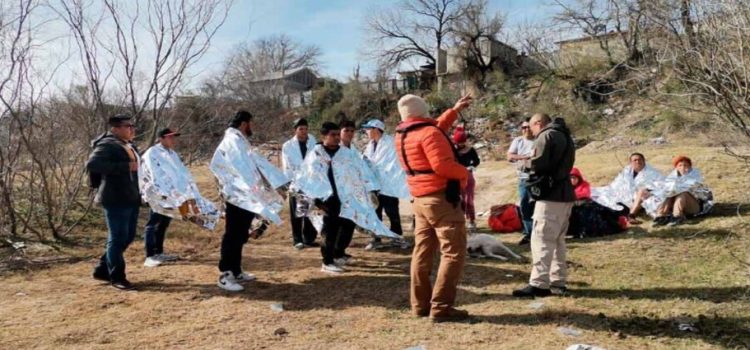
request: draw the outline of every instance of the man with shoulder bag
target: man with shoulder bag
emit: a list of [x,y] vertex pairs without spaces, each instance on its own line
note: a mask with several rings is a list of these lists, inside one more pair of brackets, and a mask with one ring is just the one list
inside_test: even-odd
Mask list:
[[[402,121],[397,128],[396,146],[402,167],[406,172],[409,189],[414,198],[413,209],[415,216],[415,241],[411,267],[411,303],[413,315],[420,317],[429,317],[434,322],[461,320],[468,317],[468,312],[455,308],[456,290],[464,267],[467,239],[464,213],[460,205],[461,188],[465,187],[468,177],[468,170],[458,162],[451,140],[446,134],[456,120],[459,112],[471,104],[471,96],[466,96],[435,120],[429,114],[426,102],[416,95],[405,95],[397,102]],[[433,287],[430,280],[434,256],[438,249],[441,255],[440,262]]]
[[533,228],[531,238],[532,270],[528,286],[512,292],[514,297],[540,297],[566,293],[566,252],[565,239],[570,215],[575,199],[575,193],[568,177],[575,161],[575,149],[570,132],[562,119],[557,117],[553,122],[548,115],[539,113],[531,117],[530,128],[535,137],[533,156],[524,163],[530,175],[527,181],[527,189],[535,203],[533,218]]

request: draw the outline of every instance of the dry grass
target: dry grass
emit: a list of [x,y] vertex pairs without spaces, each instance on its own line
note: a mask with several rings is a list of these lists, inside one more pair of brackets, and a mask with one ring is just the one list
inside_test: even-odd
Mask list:
[[[297,252],[291,248],[288,225],[273,230],[268,237],[252,242],[245,248],[244,267],[259,277],[241,294],[227,294],[215,287],[220,234],[203,231],[180,222],[168,232],[167,249],[185,258],[176,264],[150,269],[142,267],[142,242],[136,242],[127,252],[129,278],[140,286],[139,292],[120,292],[89,278],[94,259],[25,272],[6,273],[0,284],[0,348],[303,348],[330,349],[359,348],[400,349],[421,344],[428,349],[484,348],[489,349],[562,349],[574,343],[590,343],[610,349],[750,348],[750,296],[748,292],[748,270],[729,254],[747,257],[749,220],[736,216],[750,214],[748,207],[737,207],[747,199],[747,170],[714,148],[664,148],[646,150],[649,161],[663,170],[675,153],[688,153],[705,173],[720,202],[715,215],[676,229],[651,230],[647,225],[624,234],[570,243],[569,253],[572,297],[538,299],[544,304],[539,310],[529,306],[533,301],[509,298],[511,290],[526,283],[529,268],[526,264],[471,260],[467,266],[459,296],[460,305],[476,316],[472,322],[434,325],[423,319],[413,319],[408,312],[409,254],[397,251],[368,253],[362,249],[367,239],[357,237],[350,252],[358,258],[351,271],[337,277],[320,274],[320,253],[312,248]],[[506,163],[487,163],[480,167],[478,178],[478,211],[486,210],[487,205],[514,200],[515,184],[513,169]],[[627,154],[589,154],[585,150],[578,155],[578,165],[595,185],[609,181],[621,167],[616,160]],[[65,249],[74,256],[98,255],[105,234],[98,230],[82,233],[94,243]],[[566,336],[557,331],[562,325],[582,331],[579,337]],[[514,250],[529,253],[512,244],[521,236],[514,234],[501,236]],[[202,188],[213,187],[203,168],[198,177]],[[678,331],[680,322],[696,326],[697,333]],[[277,313],[271,310],[271,303],[283,303],[285,311]],[[287,335],[274,335],[278,328],[285,328]]]

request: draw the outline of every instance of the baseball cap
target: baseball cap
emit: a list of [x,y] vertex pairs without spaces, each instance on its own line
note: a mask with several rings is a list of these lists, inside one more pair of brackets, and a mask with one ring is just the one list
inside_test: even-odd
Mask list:
[[386,130],[385,129],[385,126],[383,122],[377,119],[371,119],[361,126],[362,129],[367,129],[376,128],[382,131]]
[[164,128],[158,132],[158,137],[161,138],[169,136],[180,136],[181,134],[181,133],[173,131],[172,130],[168,128]]

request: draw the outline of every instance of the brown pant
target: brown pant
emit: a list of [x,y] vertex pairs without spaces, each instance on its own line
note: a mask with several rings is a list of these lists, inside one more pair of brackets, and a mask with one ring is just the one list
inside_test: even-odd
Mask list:
[[[456,291],[463,270],[466,252],[467,238],[464,214],[460,206],[454,206],[445,200],[445,192],[441,191],[436,193],[414,198],[413,209],[415,217],[415,244],[413,252],[411,270],[411,297],[412,311],[416,314],[426,314],[430,312],[432,316],[438,316],[455,305]],[[430,277],[435,253],[439,247],[441,258],[434,286],[431,286]]]
[[530,243],[532,255],[532,269],[529,284],[539,288],[547,289],[551,286],[564,287],[567,279],[565,238],[568,228],[573,202],[536,201],[533,219],[533,229]]
[[687,192],[684,192],[678,195],[668,198],[657,210],[659,216],[665,216],[671,214],[675,217],[679,217],[687,215],[694,215],[700,213],[700,204],[697,199]]

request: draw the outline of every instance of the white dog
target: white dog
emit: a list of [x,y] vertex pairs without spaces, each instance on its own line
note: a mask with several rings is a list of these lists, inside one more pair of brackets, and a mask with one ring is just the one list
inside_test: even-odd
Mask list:
[[471,257],[484,257],[493,258],[505,261],[509,258],[498,254],[506,253],[515,259],[519,260],[523,260],[524,258],[518,255],[508,248],[499,240],[488,234],[473,234],[469,236],[467,243],[467,248],[468,252]]

